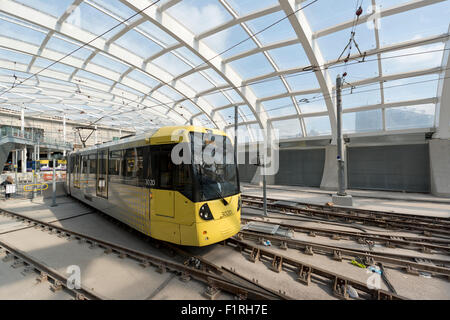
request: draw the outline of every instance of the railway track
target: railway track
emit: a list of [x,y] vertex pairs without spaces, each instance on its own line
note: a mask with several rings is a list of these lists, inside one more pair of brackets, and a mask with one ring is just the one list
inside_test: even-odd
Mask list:
[[282,249],[286,250],[289,248],[298,250],[308,255],[320,254],[328,256],[337,261],[360,259],[367,265],[372,265],[376,263],[380,263],[395,268],[399,267],[403,269],[408,273],[418,275],[420,271],[430,273],[435,276],[440,276],[450,280],[450,270],[447,266],[450,262],[446,260],[442,260],[401,254],[374,252],[370,252],[370,250],[353,249],[337,246],[327,245],[321,244],[278,236],[249,231],[240,231],[236,238],[241,241],[244,240],[252,240],[262,245],[264,240],[269,240],[272,244],[277,245]]
[[450,254],[450,240],[437,239],[433,238],[398,236],[392,236],[383,234],[348,231],[344,231],[340,230],[323,228],[301,226],[277,221],[271,221],[270,219],[284,220],[284,217],[271,216],[270,218],[264,216],[265,220],[251,218],[241,217],[241,222],[248,223],[254,222],[275,225],[294,231],[307,234],[312,237],[319,236],[329,237],[334,240],[353,240],[360,244],[367,244],[371,250],[375,244],[383,245],[388,248],[395,248],[397,247],[406,249],[415,250],[425,253],[431,254],[436,253]]
[[[274,212],[287,213],[309,217],[316,217],[333,221],[343,221],[347,223],[359,223],[395,230],[412,230],[419,231],[428,236],[438,235],[445,236],[450,238],[450,219],[406,214],[402,214],[387,212],[341,207],[317,205],[269,198],[267,200],[267,208]],[[243,205],[248,208],[262,209],[263,205],[263,197],[243,195],[242,198]]]
[[249,260],[255,263],[261,260],[265,260],[269,261],[271,270],[278,273],[282,271],[295,272],[297,281],[307,286],[309,285],[313,277],[321,281],[325,280],[329,284],[331,284],[332,290],[334,295],[342,299],[349,299],[348,289],[350,285],[359,292],[359,297],[368,299],[381,300],[404,300],[405,298],[395,293],[380,289],[371,288],[365,283],[334,273],[327,270],[310,265],[289,257],[274,252],[265,248],[261,248],[236,238],[229,238],[221,244],[230,246],[238,250],[242,253],[247,256]]
[[52,268],[51,268],[29,255],[10,245],[3,241],[0,241],[0,246],[1,254],[4,255],[2,261],[5,262],[13,261],[12,267],[16,268],[19,267],[23,267],[28,271],[35,271],[39,275],[36,281],[43,282],[49,282],[51,285],[51,290],[56,291],[63,290],[67,292],[77,300],[103,300],[104,298],[90,290],[81,286],[81,288],[77,288],[74,286],[69,285],[68,278],[62,275]]
[[[209,262],[204,259],[193,256],[176,247],[166,244],[169,249],[183,255],[187,258],[183,263],[176,262],[153,255],[128,248],[93,237],[76,232],[19,214],[2,209],[0,209],[0,215],[12,218],[27,224],[29,228],[35,228],[69,240],[77,240],[83,243],[89,244],[91,249],[98,247],[104,249],[105,254],[116,254],[121,258],[128,258],[137,261],[143,267],[155,267],[159,273],[170,272],[174,272],[179,275],[181,280],[186,281],[194,279],[203,283],[207,286],[204,296],[211,299],[215,299],[221,290],[229,293],[241,299],[260,300],[287,300],[291,298],[280,292],[276,292],[240,275],[234,271],[218,267]],[[43,264],[36,261],[30,256],[6,244],[0,242],[0,246],[3,246],[9,253],[33,266],[38,270],[50,277],[59,286],[66,286],[67,279],[60,275]],[[78,298],[96,299],[99,298],[87,291],[76,292]]]

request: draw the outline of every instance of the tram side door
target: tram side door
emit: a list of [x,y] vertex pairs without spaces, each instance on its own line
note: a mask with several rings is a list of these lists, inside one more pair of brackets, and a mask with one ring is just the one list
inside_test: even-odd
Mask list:
[[103,150],[98,152],[97,157],[97,167],[96,192],[97,196],[105,198],[108,198],[108,150]]
[[76,155],[74,158],[75,163],[74,164],[74,187],[80,189],[80,181],[81,167],[80,169],[81,161],[81,157],[80,155]]
[[174,212],[175,192],[173,186],[173,180],[174,166],[171,160],[171,153],[172,145],[168,146],[161,146],[160,152],[157,152],[157,157],[156,161],[158,181],[156,188],[152,190],[152,196],[151,210],[155,215],[173,218],[174,216]]

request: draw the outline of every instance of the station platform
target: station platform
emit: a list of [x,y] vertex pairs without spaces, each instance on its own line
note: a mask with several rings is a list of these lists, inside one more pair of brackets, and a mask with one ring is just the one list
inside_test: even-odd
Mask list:
[[[409,214],[442,217],[450,218],[450,198],[437,197],[429,194],[394,192],[382,191],[360,190],[347,190],[347,193],[353,197],[353,207],[363,209]],[[324,190],[317,188],[293,186],[271,185],[267,185],[267,197],[281,200],[294,201],[322,205],[332,202],[332,195],[336,193],[335,191]],[[241,190],[244,195],[262,196],[263,193],[262,186],[245,183],[241,183]]]

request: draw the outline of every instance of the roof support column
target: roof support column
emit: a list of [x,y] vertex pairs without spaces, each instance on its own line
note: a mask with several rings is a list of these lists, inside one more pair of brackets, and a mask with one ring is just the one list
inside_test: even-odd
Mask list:
[[[439,100],[436,106],[436,123],[437,131],[436,138],[443,139],[450,139],[450,70],[448,69],[450,65],[450,38],[448,38],[446,42],[445,49],[443,54],[442,69],[443,70],[440,76],[437,95]],[[450,26],[449,31],[450,33]]]
[[333,87],[328,73],[320,68],[325,62],[317,43],[313,38],[313,34],[306,17],[301,10],[294,14],[295,11],[300,9],[304,4],[299,1],[293,0],[279,0],[281,6],[289,20],[300,41],[309,60],[315,71],[315,74],[325,99],[325,103],[328,111],[332,136],[332,144],[336,144],[337,135],[336,124],[337,119],[336,116],[336,108],[332,98],[332,89]]

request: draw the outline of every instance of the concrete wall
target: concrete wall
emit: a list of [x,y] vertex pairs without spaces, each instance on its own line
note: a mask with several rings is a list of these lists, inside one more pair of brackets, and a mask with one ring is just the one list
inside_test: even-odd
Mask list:
[[[424,140],[420,143],[398,144],[379,144],[363,146],[349,146],[344,153],[346,164],[347,187],[352,188],[431,193],[440,196],[450,196],[450,140],[435,140]],[[300,148],[280,150],[280,170],[277,175],[267,177],[267,184],[290,185],[295,185],[320,188],[333,191],[337,190],[337,146],[329,145],[322,148]],[[259,184],[262,179],[256,166],[242,163],[239,167],[241,181]],[[323,156],[313,156],[313,152],[321,152]]]
[[429,143],[430,170],[431,174],[430,175],[431,192],[433,195],[445,197],[450,197],[450,140],[433,139]]

